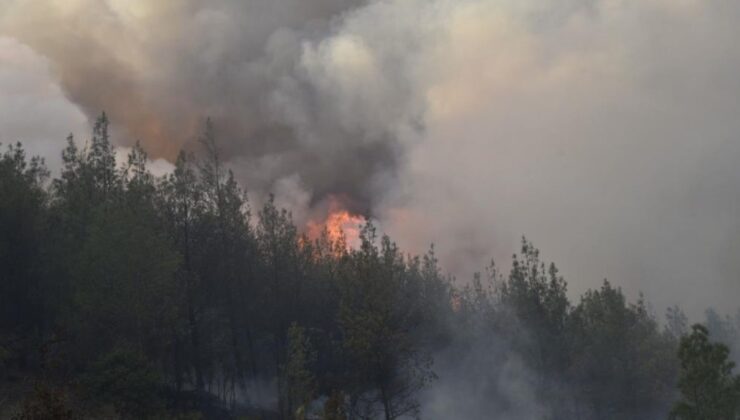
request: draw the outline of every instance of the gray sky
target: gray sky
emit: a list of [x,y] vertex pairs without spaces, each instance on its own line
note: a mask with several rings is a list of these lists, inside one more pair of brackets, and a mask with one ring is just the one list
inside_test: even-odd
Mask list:
[[172,158],[174,151],[191,140],[205,115],[216,119],[231,166],[257,197],[270,189],[301,218],[333,194],[346,195],[357,209],[371,214],[403,247],[420,252],[434,241],[446,267],[463,277],[483,267],[492,256],[505,266],[523,234],[560,266],[575,295],[607,278],[634,296],[642,290],[658,310],[676,302],[695,315],[711,304],[728,311],[737,308],[740,295],[740,47],[740,2],[725,0],[430,0],[365,1],[311,0],[241,1],[0,0],[0,141],[23,140],[32,152],[52,157],[52,166],[70,130],[85,138],[87,119],[105,108],[115,121],[122,148],[139,138],[155,157]]

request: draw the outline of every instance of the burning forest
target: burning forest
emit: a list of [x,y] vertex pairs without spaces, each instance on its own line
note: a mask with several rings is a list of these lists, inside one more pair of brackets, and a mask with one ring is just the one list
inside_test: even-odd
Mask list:
[[0,0],[0,419],[214,419],[313,420],[740,419],[740,229],[740,121],[737,117],[740,3],[717,0]]

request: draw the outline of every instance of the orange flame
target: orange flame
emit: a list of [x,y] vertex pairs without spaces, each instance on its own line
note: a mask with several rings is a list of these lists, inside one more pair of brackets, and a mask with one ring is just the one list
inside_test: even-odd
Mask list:
[[338,200],[331,200],[329,207],[329,213],[323,221],[312,220],[307,223],[306,228],[307,236],[311,239],[319,239],[325,230],[329,240],[333,243],[339,243],[344,242],[348,248],[354,248],[359,247],[361,227],[365,224],[365,220],[362,216],[353,214],[342,207]]

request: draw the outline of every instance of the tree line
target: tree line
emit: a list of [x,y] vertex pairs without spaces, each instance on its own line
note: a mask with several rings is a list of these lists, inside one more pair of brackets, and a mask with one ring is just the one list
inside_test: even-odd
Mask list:
[[[146,152],[136,145],[124,165],[117,165],[104,113],[96,121],[91,139],[82,147],[70,136],[62,153],[63,168],[53,180],[39,157],[28,158],[20,144],[8,146],[0,159],[0,416],[21,419],[131,418],[396,419],[425,415],[424,391],[447,379],[436,371],[435,360],[469,357],[475,347],[477,374],[500,379],[506,363],[516,359],[527,373],[533,398],[545,408],[541,417],[552,419],[740,419],[740,379],[733,373],[732,353],[740,323],[710,312],[705,325],[690,326],[679,308],[669,308],[664,322],[658,321],[643,298],[630,303],[620,289],[607,282],[571,303],[567,295],[567,284],[554,265],[542,262],[538,250],[525,238],[506,275],[494,265],[471,281],[459,283],[440,269],[433,247],[423,256],[408,256],[369,222],[362,229],[356,250],[325,232],[318,238],[307,238],[293,222],[290,213],[270,200],[253,215],[245,193],[222,161],[210,123],[201,135],[199,156],[181,152],[170,174],[157,178],[148,171]],[[517,403],[498,384],[486,392],[494,410],[515,412]]]

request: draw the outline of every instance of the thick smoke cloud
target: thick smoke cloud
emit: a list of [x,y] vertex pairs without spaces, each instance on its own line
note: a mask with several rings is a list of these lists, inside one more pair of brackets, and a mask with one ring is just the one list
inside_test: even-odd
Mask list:
[[47,59],[66,97],[90,118],[105,108],[127,139],[141,139],[152,155],[171,159],[181,146],[190,147],[205,115],[214,119],[231,166],[258,193],[272,191],[298,211],[319,205],[329,194],[344,195],[355,209],[379,218],[383,228],[411,250],[420,251],[434,241],[448,269],[465,276],[492,256],[505,261],[524,232],[562,267],[575,294],[607,277],[634,294],[641,289],[658,309],[677,302],[696,315],[709,305],[730,309],[740,294],[739,173],[740,91],[739,3],[725,0],[297,0],[253,1],[0,0],[0,31]]
[[419,249],[430,241],[438,242],[444,259],[456,274],[479,266],[492,254],[505,262],[524,232],[553,260],[559,262],[576,294],[606,277],[625,287],[633,297],[641,290],[660,312],[664,306],[676,301],[696,316],[709,304],[734,310],[740,290],[738,275],[738,173],[734,167],[740,157],[739,126],[736,116],[740,84],[734,72],[740,62],[736,23],[740,6],[729,2],[609,1],[587,2],[496,2],[473,1],[450,3],[441,20],[438,42],[427,45],[426,60],[419,68],[429,81],[424,90],[428,105],[423,146],[413,148],[401,179],[404,185],[385,201],[386,228]]
[[[363,46],[349,41],[324,46],[319,39],[331,31],[331,19],[356,6],[359,2],[331,0],[266,2],[262,1],[80,1],[4,2],[2,30],[50,59],[68,97],[92,117],[104,108],[132,142],[139,138],[153,156],[172,159],[183,146],[189,147],[207,115],[213,118],[222,139],[222,147],[240,172],[259,190],[272,189],[274,182],[297,175],[316,201],[330,193],[347,195],[357,211],[368,212],[376,175],[392,174],[396,165],[392,133],[388,133],[388,117],[401,118],[393,112],[406,110],[403,104],[372,115],[345,117],[369,110],[367,104],[353,99],[378,89],[395,90],[392,86],[372,86],[372,77],[385,84],[381,66],[363,53]],[[346,85],[333,83],[335,74],[344,74]],[[365,79],[364,83],[352,85],[354,79]]]

